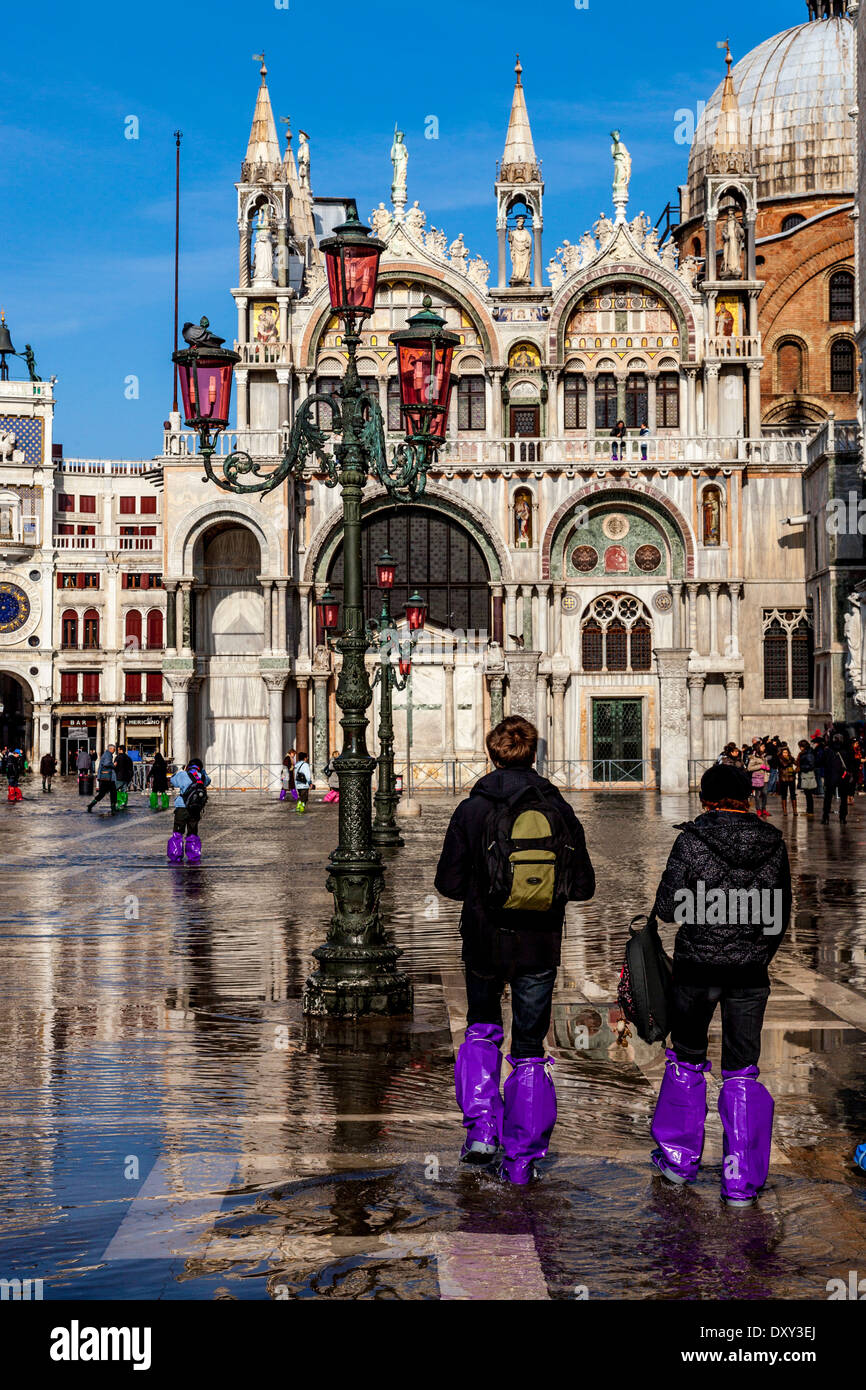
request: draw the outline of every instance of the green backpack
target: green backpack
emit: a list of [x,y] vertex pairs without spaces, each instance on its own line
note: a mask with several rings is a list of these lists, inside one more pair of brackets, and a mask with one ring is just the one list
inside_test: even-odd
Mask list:
[[535,786],[528,786],[506,801],[497,803],[488,815],[484,840],[484,861],[491,905],[504,912],[547,912],[569,901],[574,886],[575,864],[574,848],[564,816],[555,801]]

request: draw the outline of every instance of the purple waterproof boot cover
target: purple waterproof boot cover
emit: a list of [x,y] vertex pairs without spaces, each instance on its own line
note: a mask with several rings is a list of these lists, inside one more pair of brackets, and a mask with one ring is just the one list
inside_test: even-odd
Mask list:
[[173,863],[177,863],[182,862],[184,853],[184,844],[183,837],[179,832],[175,831],[170,837],[168,841],[166,850],[168,860]]
[[667,1063],[651,1127],[651,1133],[659,1147],[651,1155],[653,1163],[668,1180],[677,1183],[693,1182],[699,1171],[703,1147],[706,1113],[707,1072],[711,1070],[711,1062],[696,1064],[680,1062],[672,1049],[666,1049]]
[[499,1090],[502,1058],[500,1048],[503,1038],[502,1025],[476,1022],[467,1028],[464,1041],[459,1049],[455,1065],[455,1085],[457,1102],[462,1110],[466,1136],[461,1152],[461,1159],[468,1158],[473,1142],[493,1146],[489,1153],[479,1152],[476,1161],[489,1161],[501,1142],[503,1103]]
[[718,1106],[724,1133],[724,1153],[721,1192],[722,1200],[729,1206],[752,1206],[768,1177],[774,1109],[774,1101],[766,1087],[758,1081],[759,1070],[756,1065],[741,1070],[722,1072],[723,1084],[719,1095]]
[[502,1166],[503,1175],[513,1184],[524,1185],[533,1178],[535,1161],[546,1156],[550,1138],[557,1116],[556,1093],[550,1070],[554,1059],[545,1057],[516,1059],[509,1056],[508,1061],[514,1068],[504,1084],[504,1116],[502,1138],[505,1153]]
[[201,839],[196,835],[190,834],[186,837],[185,844],[185,851],[188,863],[198,863],[201,858]]

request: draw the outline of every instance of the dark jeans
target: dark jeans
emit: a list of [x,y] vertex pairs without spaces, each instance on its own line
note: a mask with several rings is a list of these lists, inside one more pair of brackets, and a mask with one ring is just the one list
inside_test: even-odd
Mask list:
[[779,786],[779,791],[782,803],[786,805],[789,795],[793,808],[796,808],[796,799],[797,793],[795,784],[791,782],[780,781]]
[[849,790],[847,785],[834,788],[825,783],[825,788],[823,804],[823,819],[828,821],[835,792],[838,790],[839,800],[839,819],[842,824],[847,820]]
[[192,813],[183,807],[176,807],[174,811],[174,818],[173,827],[174,831],[183,834],[198,835],[200,816]]
[[807,814],[814,814],[814,798],[815,792],[812,790],[800,787],[806,801],[806,808]]
[[[512,1030],[511,1055],[515,1058],[541,1057],[545,1056],[544,1041],[550,1026],[552,993],[556,977],[556,968],[534,974],[520,974],[510,980],[512,1004]],[[502,1024],[501,999],[505,981],[502,977],[482,975],[466,966],[467,1013],[467,1026],[477,1022]]]
[[98,780],[98,792],[90,804],[94,806],[107,795],[110,797],[111,812],[115,812],[116,804],[117,787],[115,781],[111,780]]
[[764,1014],[770,991],[768,986],[739,988],[733,987],[686,985],[675,981],[672,988],[671,1007],[671,1045],[680,1061],[698,1064],[706,1060],[709,1026],[717,1004],[721,1003],[722,1029],[721,1069],[735,1071],[758,1063]]
[[765,810],[767,802],[767,794],[766,783],[762,786],[753,786],[753,792],[756,812]]

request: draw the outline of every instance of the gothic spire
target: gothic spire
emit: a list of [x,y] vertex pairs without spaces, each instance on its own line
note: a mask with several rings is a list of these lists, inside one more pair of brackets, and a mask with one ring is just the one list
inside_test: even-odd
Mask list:
[[522,69],[518,53],[515,68],[516,79],[504,151],[499,172],[499,180],[506,183],[538,181],[540,177],[531,131],[522,82]]
[[719,47],[724,47],[726,51],[726,74],[723,83],[720,111],[715,138],[715,149],[720,152],[732,152],[742,150],[743,144],[740,127],[740,115],[737,95],[734,86],[732,74],[733,59],[730,50],[729,41],[719,42]]
[[279,143],[266,80],[267,72],[263,55],[254,55],[261,63],[260,73],[261,81],[257,96],[246,157],[246,163],[251,165],[262,164],[279,167],[281,162]]

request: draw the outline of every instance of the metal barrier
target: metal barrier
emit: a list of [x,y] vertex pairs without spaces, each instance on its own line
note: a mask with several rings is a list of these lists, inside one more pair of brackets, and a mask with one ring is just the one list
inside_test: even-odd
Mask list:
[[[555,785],[564,790],[589,790],[614,787],[656,790],[657,774],[654,759],[585,759],[587,760],[543,761],[538,770]],[[410,777],[405,760],[395,759],[395,774],[403,777],[404,792],[455,795],[467,793],[478,780],[493,769],[485,758],[473,759],[412,759]],[[281,785],[281,767],[264,764],[207,764],[212,792],[255,792],[278,793]],[[326,790],[324,779],[319,772],[316,790]],[[703,770],[704,764],[690,764],[690,776],[697,765]]]
[[716,763],[717,759],[700,759],[696,760],[689,760],[689,788],[699,788],[701,779],[704,772]]

